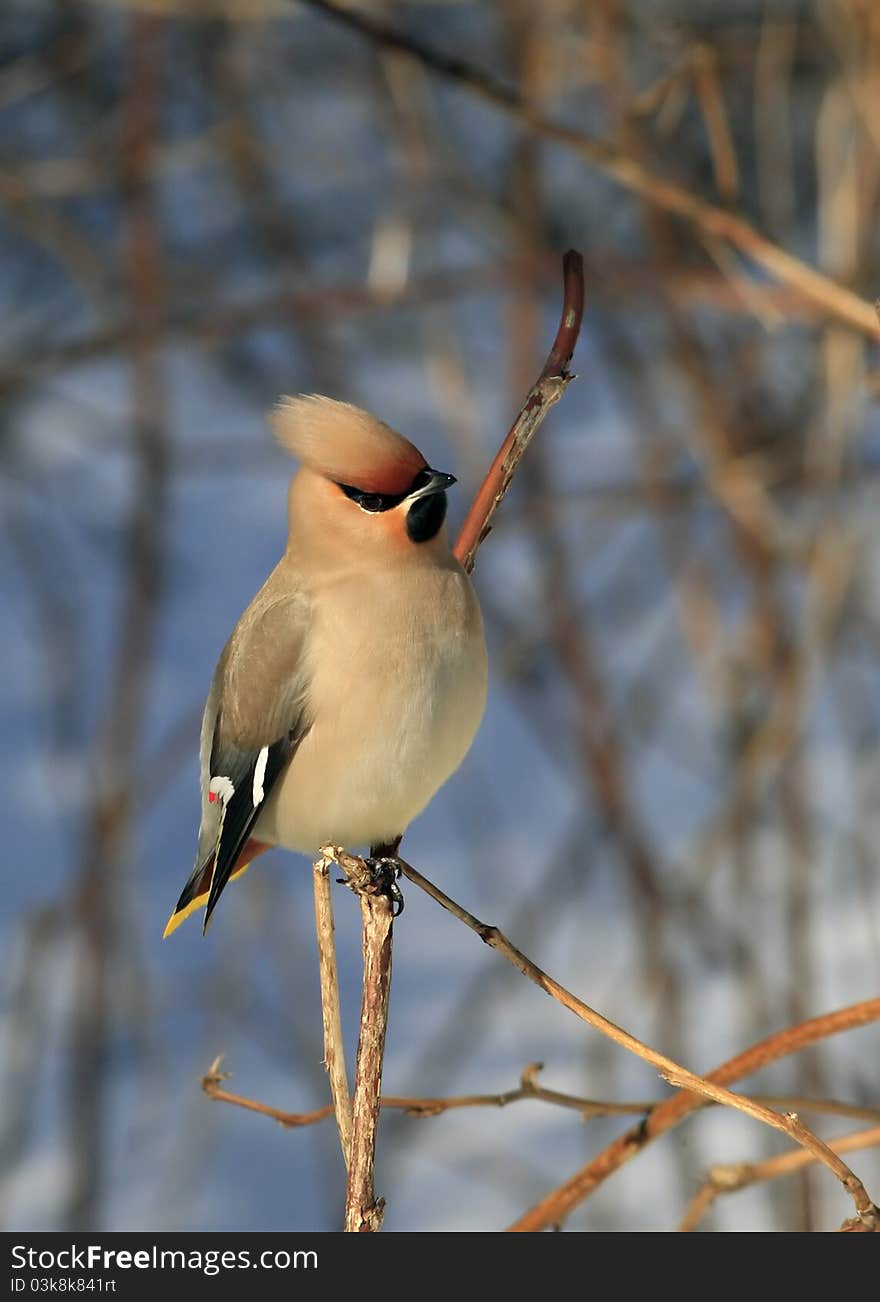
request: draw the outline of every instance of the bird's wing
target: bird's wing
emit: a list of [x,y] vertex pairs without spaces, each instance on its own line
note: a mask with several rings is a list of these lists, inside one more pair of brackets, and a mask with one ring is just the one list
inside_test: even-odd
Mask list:
[[305,646],[309,623],[308,603],[299,592],[273,593],[271,579],[239,622],[216,667],[204,713],[201,742],[202,821],[195,864],[166,930],[166,935],[207,894],[205,930],[226,883],[246,866],[241,860],[252,829],[274,785],[311,726],[308,704],[308,673]]

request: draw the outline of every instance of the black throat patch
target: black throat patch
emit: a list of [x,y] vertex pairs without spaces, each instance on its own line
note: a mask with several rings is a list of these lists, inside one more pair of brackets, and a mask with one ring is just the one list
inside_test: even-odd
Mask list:
[[418,499],[414,502],[407,513],[406,522],[407,533],[411,541],[415,543],[427,542],[434,538],[443,524],[447,509],[447,495],[443,490]]

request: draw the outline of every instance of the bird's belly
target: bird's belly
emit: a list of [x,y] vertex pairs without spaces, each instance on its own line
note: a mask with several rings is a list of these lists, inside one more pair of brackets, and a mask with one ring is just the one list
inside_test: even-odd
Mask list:
[[334,682],[318,693],[327,704],[316,709],[316,720],[270,797],[254,831],[257,838],[311,855],[324,843],[340,844],[351,848],[389,843],[406,828],[463,760],[476,732],[484,709],[486,684],[485,651],[481,638],[463,639],[443,656],[420,653],[418,671],[392,660],[384,677],[371,676],[370,691],[366,691],[354,656],[342,682],[337,668]]

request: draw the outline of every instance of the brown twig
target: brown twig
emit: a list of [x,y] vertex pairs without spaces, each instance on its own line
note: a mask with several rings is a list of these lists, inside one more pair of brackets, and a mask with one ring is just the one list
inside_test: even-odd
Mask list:
[[612,1115],[629,1115],[650,1110],[653,1104],[649,1102],[616,1102],[592,1100],[548,1089],[538,1084],[537,1077],[543,1067],[542,1063],[536,1062],[528,1065],[521,1074],[518,1087],[495,1094],[478,1094],[436,1098],[409,1098],[386,1096],[382,1098],[382,1107],[404,1110],[406,1115],[422,1118],[433,1117],[452,1110],[475,1107],[502,1108],[521,1101],[536,1100],[578,1112],[583,1120]]
[[[578,1112],[582,1120],[618,1115],[649,1115],[662,1101],[618,1101],[596,1100],[564,1093],[546,1088],[537,1083],[537,1074],[544,1068],[542,1063],[531,1063],[523,1070],[518,1086],[501,1092],[440,1097],[426,1097],[383,1095],[380,1101],[381,1108],[400,1111],[414,1119],[425,1119],[468,1108],[503,1108],[522,1101],[535,1100]],[[284,1111],[227,1090],[220,1083],[230,1077],[218,1069],[222,1058],[217,1057],[202,1080],[202,1088],[209,1097],[264,1115],[286,1128],[299,1128],[320,1122],[335,1113],[332,1103],[306,1113]],[[865,1107],[837,1100],[826,1100],[784,1096],[752,1096],[753,1101],[801,1111],[845,1116],[880,1122],[880,1109]]]
[[[710,1168],[706,1180],[689,1205],[678,1226],[679,1232],[692,1232],[719,1196],[732,1193],[757,1183],[767,1181],[802,1170],[818,1160],[815,1155],[803,1149],[797,1149],[757,1163],[718,1164]],[[880,1145],[880,1125],[828,1141],[828,1147],[837,1155]]]
[[[675,1085],[738,1110],[786,1134],[814,1154],[840,1181],[853,1199],[857,1214],[866,1224],[880,1223],[880,1213],[858,1178],[794,1113],[782,1114],[728,1090],[715,1079],[705,1079],[676,1064],[591,1008],[558,983],[523,954],[495,927],[483,923],[455,902],[410,865],[401,861],[403,874],[470,928],[486,943],[554,999],[581,1019],[656,1068],[663,1077]],[[519,1222],[514,1228],[523,1228]]]
[[[704,1105],[704,1100],[687,1091],[680,1091],[653,1110],[649,1117],[628,1130],[595,1156],[568,1180],[548,1194],[514,1223],[510,1228],[517,1231],[534,1232],[560,1223],[610,1175],[691,1113]],[[721,1065],[705,1078],[711,1082],[727,1084],[749,1076],[774,1061],[790,1055],[831,1036],[880,1020],[880,998],[875,998],[828,1013],[771,1035]]]
[[[613,1115],[630,1115],[648,1112],[657,1104],[649,1101],[618,1102],[587,1099],[548,1089],[537,1084],[537,1075],[544,1066],[540,1063],[531,1063],[523,1070],[518,1087],[497,1093],[438,1097],[381,1096],[380,1106],[385,1109],[398,1110],[411,1117],[420,1119],[435,1117],[447,1112],[474,1107],[503,1108],[520,1101],[535,1100],[578,1112],[583,1120]],[[202,1088],[209,1097],[265,1115],[287,1128],[298,1128],[322,1121],[334,1112],[333,1104],[305,1113],[287,1112],[226,1090],[220,1082],[229,1078],[229,1073],[220,1073],[218,1056],[202,1079]]]
[[345,1232],[378,1232],[381,1228],[385,1200],[376,1198],[374,1186],[374,1168],[392,964],[393,913],[390,895],[361,859],[337,847],[324,846],[320,851],[327,861],[337,864],[346,875],[348,885],[359,895],[363,921],[363,992],[355,1080],[344,1228]]
[[366,13],[344,9],[331,0],[302,0],[307,6],[322,12],[378,44],[410,54],[433,72],[465,88],[535,133],[573,150],[584,160],[654,206],[687,221],[703,235],[723,239],[779,281],[798,291],[802,296],[820,306],[827,315],[872,338],[880,340],[880,328],[870,303],[765,237],[743,217],[704,201],[680,185],[661,177],[612,145],[575,128],[567,127],[535,112],[517,93],[487,73],[458,58],[445,55]]
[[[345,1227],[348,1232],[371,1232],[380,1229],[384,1202],[375,1198],[373,1175],[391,968],[392,904],[361,859],[335,847],[323,847],[325,860],[338,864],[361,899],[364,916],[364,988],[354,1108]],[[558,1002],[605,1035],[657,1068],[665,1079],[690,1092],[682,1115],[708,1100],[730,1106],[789,1135],[812,1157],[829,1168],[853,1199],[859,1221],[868,1229],[880,1227],[880,1213],[858,1178],[833,1149],[807,1128],[795,1112],[778,1113],[757,1100],[732,1093],[718,1083],[719,1077],[736,1078],[729,1063],[705,1079],[677,1065],[596,1012],[538,968],[496,928],[480,922],[406,862],[400,860],[403,873]],[[734,1059],[739,1075],[749,1074],[772,1059],[839,1030],[880,1018],[880,999],[789,1028]],[[202,1085],[212,1097],[256,1111],[288,1125],[305,1125],[331,1114],[330,1106],[309,1114],[287,1114],[222,1090],[217,1060]],[[518,1097],[539,1096],[535,1080],[538,1067],[535,1063],[523,1073],[519,1091],[492,1098],[498,1107]],[[468,1096],[460,1100],[419,1100],[418,1109],[423,1115],[457,1106],[467,1106],[486,1096]],[[652,1118],[688,1096],[681,1094],[656,1106],[639,1127],[639,1134],[648,1134]],[[553,1101],[571,1107],[573,1098],[541,1091]],[[387,1099],[385,1107],[404,1104],[413,1112],[413,1100]],[[545,1228],[523,1223],[529,1214],[511,1227],[516,1230]]]
[[314,898],[321,993],[325,1064],[328,1073],[336,1120],[344,1160],[348,1168],[352,1133],[352,1107],[345,1062],[337,963],[334,938],[334,922],[329,873],[329,861],[320,856],[313,865]]
[[231,1104],[273,1119],[285,1128],[295,1128],[307,1126],[320,1121],[334,1114],[334,1107],[332,1103],[307,1113],[293,1113],[276,1109],[259,1101],[227,1091],[220,1083],[229,1078],[229,1073],[220,1072],[221,1057],[217,1056],[201,1082],[202,1088],[206,1095],[214,1100]]
[[492,517],[506,494],[514,474],[534,435],[552,406],[559,401],[573,377],[567,371],[579,335],[584,309],[584,287],[583,260],[578,252],[570,249],[563,257],[563,306],[559,325],[553,345],[543,368],[492,463],[463,523],[453,551],[467,572],[472,572],[477,549],[490,531]]
[[[880,1211],[868,1194],[861,1181],[833,1150],[801,1121],[796,1112],[779,1113],[744,1096],[731,1094],[726,1088],[707,1081],[700,1081],[699,1093],[720,1103],[728,1103],[745,1113],[786,1134],[793,1139],[835,1175],[853,1199],[859,1219],[871,1229],[880,1229]],[[695,1082],[692,1072],[671,1072],[666,1074],[666,1080],[680,1088],[695,1089]]]

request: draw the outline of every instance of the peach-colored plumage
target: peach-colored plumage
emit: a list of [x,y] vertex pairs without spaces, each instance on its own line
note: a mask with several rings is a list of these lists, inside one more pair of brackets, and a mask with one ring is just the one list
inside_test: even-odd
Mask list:
[[376,417],[354,406],[319,395],[282,397],[269,418],[278,443],[305,466],[331,481],[355,485],[370,492],[392,494],[402,493],[426,463],[418,448]]
[[236,625],[215,670],[203,719],[201,749],[202,822],[195,865],[168,929],[207,891],[206,923],[228,879],[243,870],[246,846],[256,841],[314,855],[322,844],[375,847],[393,842],[461,763],[477,731],[486,698],[486,656],[480,611],[471,581],[451,552],[445,531],[445,491],[454,478],[432,469],[410,442],[373,416],[349,405],[316,396],[283,399],[270,418],[279,442],[302,459],[288,493],[289,531],[284,556]]

